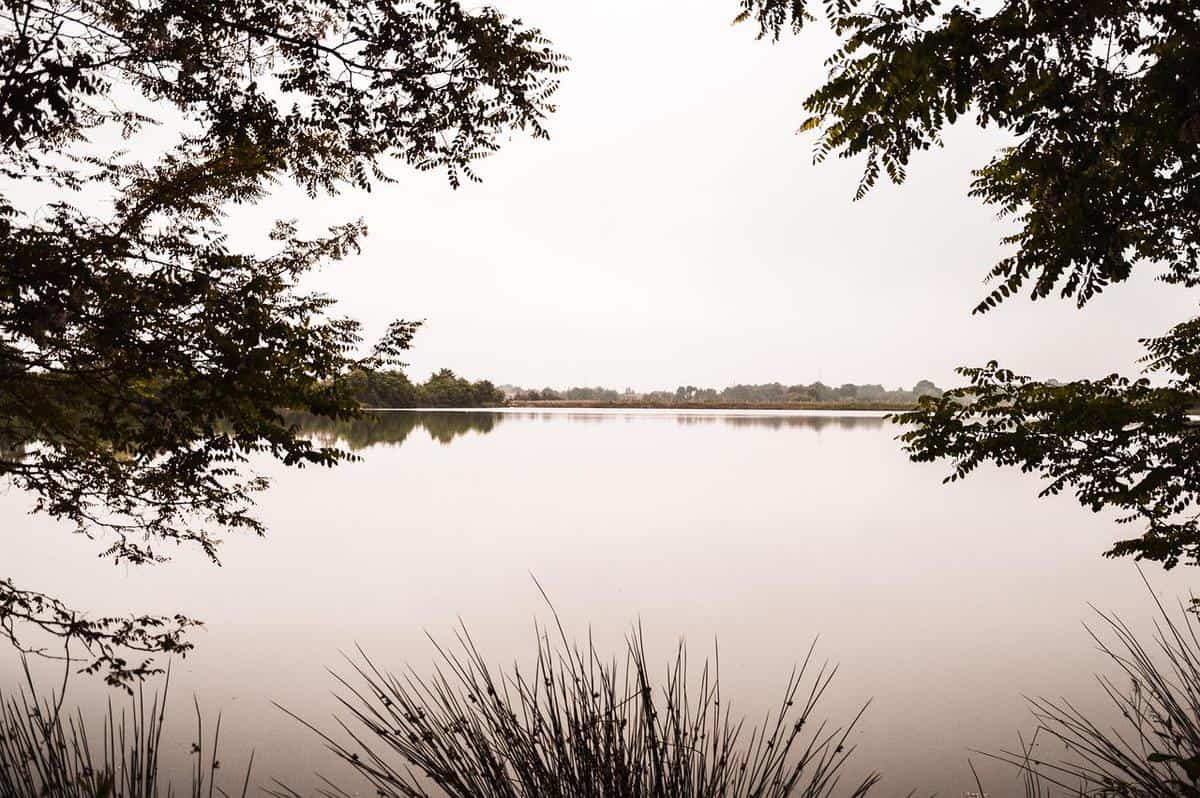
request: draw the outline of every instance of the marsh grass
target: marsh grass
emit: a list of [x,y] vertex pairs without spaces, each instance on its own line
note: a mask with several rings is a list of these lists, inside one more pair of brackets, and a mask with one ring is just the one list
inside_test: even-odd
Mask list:
[[[186,792],[176,792],[174,786],[159,777],[163,770],[160,758],[165,720],[168,679],[161,692],[148,696],[141,685],[129,699],[129,704],[118,711],[110,700],[100,726],[90,730],[79,709],[67,714],[61,707],[61,696],[56,700],[39,698],[26,669],[28,687],[15,694],[0,697],[0,796],[6,798],[163,798],[176,795],[194,798],[229,798],[230,793],[218,787],[220,724],[218,715],[210,744],[206,745],[203,718],[196,704],[196,741],[192,747],[191,779]],[[242,798],[248,793],[253,760],[252,752],[243,778],[237,780]]]
[[[502,673],[488,664],[463,625],[453,649],[434,643],[439,659],[430,677],[410,670],[400,676],[383,671],[359,649],[350,678],[337,676],[344,716],[337,720],[345,736],[327,733],[300,719],[381,796],[477,798],[822,798],[834,795],[853,749],[848,739],[866,706],[844,726],[816,719],[814,713],[837,669],[813,663],[813,649],[784,685],[780,706],[756,726],[736,717],[720,688],[719,657],[692,670],[685,646],[680,644],[661,681],[653,680],[640,627],[630,635],[622,658],[602,659],[589,635],[587,645],[570,644],[556,616],[553,631],[538,627],[536,656],[530,668]],[[849,798],[864,796],[880,778],[872,772],[844,790]],[[350,794],[327,780],[323,795],[346,796]],[[280,784],[273,794],[293,798],[298,794]]]
[[[1028,798],[1048,798],[1055,795],[1137,798],[1200,798],[1200,622],[1195,604],[1170,613],[1150,590],[1158,611],[1153,634],[1145,642],[1120,617],[1095,610],[1100,622],[1086,631],[1116,667],[1114,676],[1097,676],[1101,689],[1122,720],[1115,726],[1099,723],[1068,700],[1029,699],[1038,726],[1032,738],[1014,750],[985,754],[1020,768]],[[1037,751],[1044,741],[1064,750],[1062,758],[1051,762]]]

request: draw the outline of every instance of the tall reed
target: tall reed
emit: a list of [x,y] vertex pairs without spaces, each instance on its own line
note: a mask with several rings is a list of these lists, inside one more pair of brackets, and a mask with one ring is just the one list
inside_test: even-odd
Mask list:
[[[338,721],[346,736],[340,740],[297,718],[321,735],[331,750],[367,781],[379,796],[479,798],[823,798],[834,794],[853,748],[848,739],[865,707],[844,727],[817,720],[813,715],[837,668],[812,663],[812,650],[786,682],[779,707],[757,726],[735,717],[720,687],[718,659],[692,671],[682,643],[660,682],[653,680],[640,627],[630,636],[622,659],[602,659],[589,635],[586,647],[569,643],[557,618],[554,635],[538,627],[536,657],[529,671],[514,666],[507,675],[490,667],[463,626],[453,650],[435,644],[439,659],[432,676],[424,677],[411,670],[400,676],[383,671],[362,652],[352,661],[354,677],[336,677],[344,692],[338,697],[347,715]],[[876,783],[879,775],[870,773],[844,791],[849,798],[864,796]],[[324,794],[335,797],[351,794],[329,783]],[[298,795],[280,784],[276,796]]]
[[[1101,689],[1122,720],[1115,726],[1094,719],[1069,700],[1030,699],[1038,726],[1033,738],[1014,751],[986,754],[1021,768],[1028,798],[1045,798],[1059,793],[1071,796],[1119,796],[1123,798],[1200,798],[1200,622],[1195,604],[1170,613],[1150,590],[1158,611],[1154,632],[1146,642],[1119,617],[1098,611],[1099,629],[1087,628],[1091,637],[1116,667],[1114,676],[1097,676]],[[1052,761],[1039,753],[1040,741],[1049,740],[1065,754]]]
[[[110,700],[98,730],[90,732],[80,710],[70,713],[62,712],[61,700],[40,699],[30,680],[28,688],[10,696],[0,696],[0,796],[7,798],[154,798],[177,795],[168,779],[160,778],[163,769],[160,760],[165,719],[167,687],[148,697],[142,685],[133,693],[128,706],[118,711]],[[211,742],[206,746],[202,717],[196,705],[197,736],[192,748],[191,780],[186,794],[194,798],[229,797],[229,793],[217,786],[220,719],[218,715]],[[247,795],[253,763],[253,752],[243,778],[239,780],[241,798]]]

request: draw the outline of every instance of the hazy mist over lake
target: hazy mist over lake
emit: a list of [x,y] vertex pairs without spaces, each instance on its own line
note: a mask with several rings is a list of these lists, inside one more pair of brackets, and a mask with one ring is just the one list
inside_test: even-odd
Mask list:
[[[231,536],[222,548],[223,567],[215,569],[189,550],[158,568],[125,568],[96,563],[94,543],[64,537],[51,523],[24,515],[26,496],[9,492],[0,503],[0,529],[21,542],[5,559],[9,574],[100,611],[182,612],[205,620],[194,654],[171,665],[175,724],[168,753],[182,761],[190,741],[193,693],[207,713],[221,712],[226,765],[241,768],[246,750],[255,747],[257,772],[305,786],[314,768],[331,763],[314,736],[271,706],[273,700],[329,728],[334,685],[324,667],[348,670],[339,654],[361,646],[383,667],[429,672],[435,654],[425,634],[450,642],[460,618],[489,658],[501,665],[531,656],[534,619],[550,619],[531,577],[546,588],[570,635],[594,637],[602,651],[620,652],[633,625],[642,622],[656,662],[665,662],[682,636],[697,659],[719,641],[723,691],[754,720],[776,700],[791,667],[818,637],[818,655],[842,666],[820,715],[844,721],[868,698],[873,702],[855,735],[858,765],[882,769],[886,796],[918,791],[953,796],[975,788],[966,761],[970,750],[1008,748],[1033,727],[1021,695],[1065,696],[1108,714],[1087,674],[1108,666],[1082,628],[1090,601],[1146,629],[1152,608],[1133,563],[1098,556],[1119,533],[1109,519],[1081,512],[1070,499],[1037,500],[1037,482],[1009,472],[988,472],[961,485],[942,486],[943,468],[908,463],[889,424],[876,414],[512,410],[500,412],[394,412],[343,427],[313,426],[310,434],[355,449],[363,461],[334,469],[290,470],[264,463],[275,484],[260,498],[267,539]],[[1188,571],[1146,570],[1152,583],[1169,602],[1186,593]],[[994,796],[1015,794],[1016,774],[973,757]],[[91,712],[106,694],[97,681],[74,680],[67,694]],[[14,657],[4,657],[4,678],[15,684]]]
[[1013,0],[486,0],[9,0],[0,30],[0,798],[310,798],[1039,798],[1200,798],[1200,422],[1200,2]]

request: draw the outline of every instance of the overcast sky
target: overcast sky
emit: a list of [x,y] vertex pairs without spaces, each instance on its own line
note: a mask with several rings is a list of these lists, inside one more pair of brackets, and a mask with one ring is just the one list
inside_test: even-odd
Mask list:
[[820,29],[775,45],[755,40],[751,26],[731,26],[736,0],[502,0],[500,7],[543,29],[573,61],[561,89],[548,143],[518,136],[478,169],[485,182],[453,191],[442,176],[400,171],[398,184],[312,204],[289,194],[237,218],[236,225],[258,225],[270,216],[297,215],[324,224],[363,216],[371,229],[362,256],[324,272],[315,282],[374,335],[395,317],[428,319],[409,360],[418,379],[444,365],[466,376],[528,386],[593,384],[644,389],[690,384],[718,387],[738,382],[874,382],[908,386],[923,377],[947,384],[956,365],[998,358],[1008,366],[1043,377],[1075,378],[1131,368],[1141,352],[1137,338],[1160,333],[1195,309],[1192,293],[1143,278],[1112,290],[1080,313],[1071,302],[1018,299],[981,318],[969,312],[986,291],[980,280],[997,258],[1003,227],[990,210],[966,196],[972,167],[982,164],[1003,138],[962,125],[950,132],[945,149],[918,156],[903,187],[883,185],[861,203],[851,201],[861,164],[844,161],[811,165],[812,138],[793,132],[803,120],[802,98],[819,83],[832,40]]

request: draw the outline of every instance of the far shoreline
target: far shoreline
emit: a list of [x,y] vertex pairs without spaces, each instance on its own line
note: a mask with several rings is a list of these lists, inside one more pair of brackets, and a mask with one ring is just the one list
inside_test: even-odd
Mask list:
[[654,409],[697,410],[804,410],[871,411],[900,412],[912,410],[918,406],[914,403],[876,402],[822,402],[816,401],[804,402],[681,402],[612,401],[606,400],[514,400],[506,403],[506,407],[598,409]]

